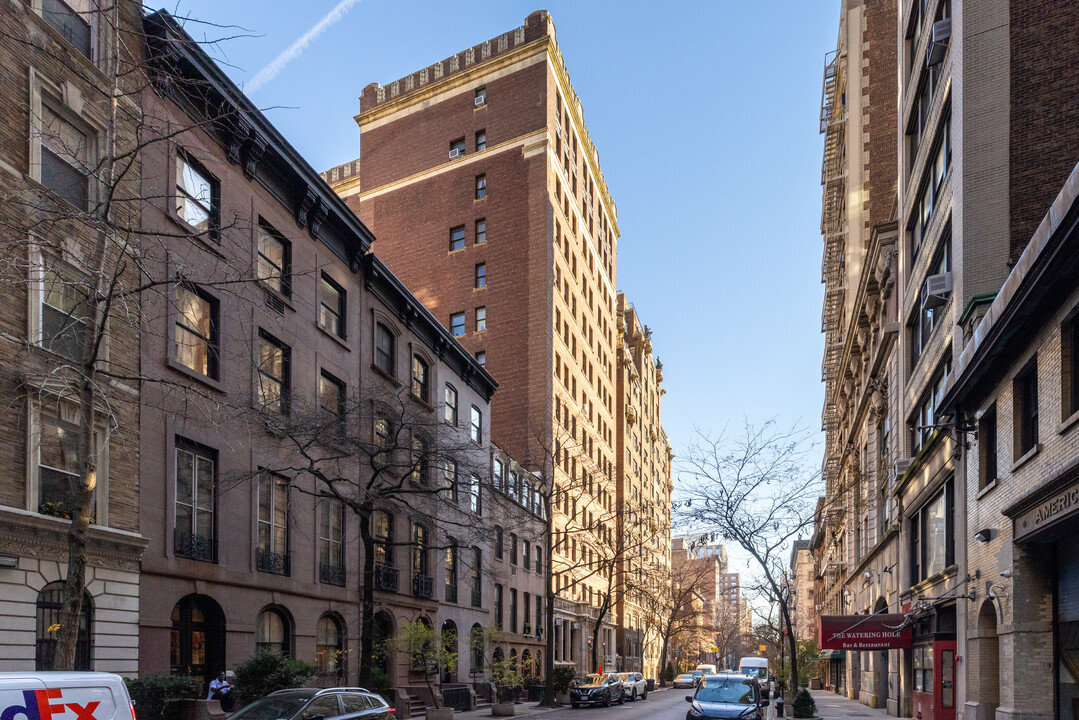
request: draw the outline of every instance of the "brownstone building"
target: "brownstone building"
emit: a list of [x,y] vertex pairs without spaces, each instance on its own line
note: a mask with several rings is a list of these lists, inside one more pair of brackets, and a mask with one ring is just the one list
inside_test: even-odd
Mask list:
[[[45,3],[19,0],[7,3],[0,15],[0,97],[0,349],[0,610],[0,671],[53,670],[64,581],[68,571],[68,535],[79,487],[91,487],[85,582],[74,664],[76,669],[133,673],[138,669],[139,559],[144,545],[139,514],[139,383],[139,311],[137,305],[116,299],[118,311],[106,316],[100,297],[114,298],[112,278],[121,286],[138,285],[138,273],[121,247],[135,239],[139,220],[139,165],[137,160],[120,179],[110,172],[114,158],[135,149],[140,86],[137,71],[139,7],[124,1],[105,14],[93,3]],[[90,426],[90,458],[80,442],[82,422]]]
[[610,549],[623,508],[618,505],[617,434],[623,431],[616,408],[620,400],[616,385],[617,296],[616,292],[617,214],[558,46],[551,17],[543,10],[530,15],[522,26],[385,85],[365,86],[358,116],[362,157],[322,174],[378,237],[377,252],[469,352],[499,380],[500,400],[493,408],[494,441],[531,470],[555,467],[556,589],[561,662],[583,663],[594,636],[598,662],[609,668],[617,665],[616,625],[625,619],[606,612],[597,634],[596,619],[611,586],[611,571],[597,571]]

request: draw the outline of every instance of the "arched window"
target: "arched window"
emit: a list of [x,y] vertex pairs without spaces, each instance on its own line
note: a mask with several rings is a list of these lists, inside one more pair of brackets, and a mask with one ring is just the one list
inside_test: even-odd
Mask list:
[[378,368],[391,377],[395,376],[394,368],[395,364],[395,338],[392,332],[382,323],[377,323],[375,335],[375,363]]
[[335,616],[326,614],[319,618],[316,629],[316,665],[319,675],[323,677],[343,677],[345,670],[345,658],[344,635],[342,623]]
[[258,617],[256,647],[257,652],[267,652],[282,655],[287,655],[291,652],[290,641],[290,624],[284,613],[275,608],[267,608],[262,611]]
[[510,651],[509,670],[510,674],[514,677],[517,673],[517,653],[516,649],[511,649]]
[[[54,582],[45,586],[38,594],[36,604],[36,648],[35,669],[41,671],[54,670],[64,586],[64,582]],[[74,670],[91,671],[91,644],[92,608],[90,596],[84,592],[77,637]]]
[[412,392],[413,396],[425,402],[430,403],[430,381],[428,364],[418,355],[413,355],[412,362]]
[[522,654],[522,674],[526,677],[532,677],[535,675],[533,666],[531,653],[529,649],[525,649]]
[[394,562],[392,541],[393,537],[393,516],[388,512],[381,510],[376,510],[373,515],[374,556],[376,565],[393,566]]

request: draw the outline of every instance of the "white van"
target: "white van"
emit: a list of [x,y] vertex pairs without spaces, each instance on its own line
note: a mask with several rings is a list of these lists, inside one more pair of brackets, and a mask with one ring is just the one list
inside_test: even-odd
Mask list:
[[770,679],[770,673],[767,658],[757,657],[744,657],[740,659],[739,667],[742,674],[754,676],[758,678],[762,692],[766,691],[770,694],[773,688]]
[[700,664],[696,666],[695,670],[702,672],[705,676],[718,674],[717,666],[713,664]]
[[0,716],[6,720],[136,720],[135,711],[123,680],[119,675],[99,672],[0,672]]

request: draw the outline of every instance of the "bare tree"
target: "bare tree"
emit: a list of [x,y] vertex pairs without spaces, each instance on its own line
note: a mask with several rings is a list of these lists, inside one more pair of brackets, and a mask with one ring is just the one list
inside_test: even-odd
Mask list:
[[760,571],[761,583],[769,599],[778,605],[781,623],[786,626],[790,646],[792,678],[797,678],[797,655],[789,599],[784,590],[786,563],[792,542],[812,527],[816,502],[821,493],[819,471],[809,464],[810,434],[803,428],[779,429],[773,420],[756,427],[746,421],[741,435],[713,437],[698,430],[680,465],[685,500],[683,512],[688,522],[695,527],[716,532],[725,540],[737,543],[755,562]]

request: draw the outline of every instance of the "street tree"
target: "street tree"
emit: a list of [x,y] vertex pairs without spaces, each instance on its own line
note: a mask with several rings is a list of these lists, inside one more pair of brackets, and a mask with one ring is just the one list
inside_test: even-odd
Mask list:
[[717,534],[726,541],[735,543],[749,555],[759,572],[760,581],[769,600],[776,603],[789,644],[792,678],[798,678],[797,657],[789,597],[785,590],[786,563],[793,540],[811,531],[816,503],[821,494],[820,471],[809,464],[809,453],[812,446],[810,433],[802,427],[779,428],[773,419],[757,427],[747,421],[739,434],[713,436],[698,430],[680,463],[683,491],[682,514],[692,527]]

